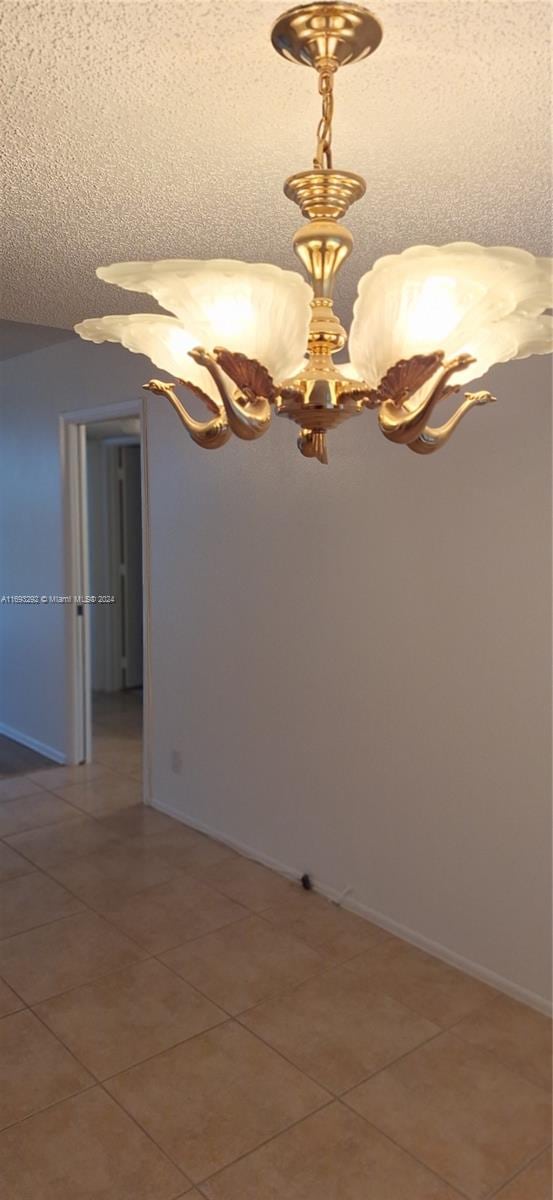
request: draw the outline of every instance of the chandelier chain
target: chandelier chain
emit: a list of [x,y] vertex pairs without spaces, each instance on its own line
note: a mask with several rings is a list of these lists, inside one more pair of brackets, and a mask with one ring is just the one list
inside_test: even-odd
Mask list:
[[326,67],[319,71],[319,92],[322,98],[322,115],[317,130],[317,142],[316,151],[313,161],[313,166],[317,169],[332,168],[332,121],[334,108],[333,85],[334,69]]

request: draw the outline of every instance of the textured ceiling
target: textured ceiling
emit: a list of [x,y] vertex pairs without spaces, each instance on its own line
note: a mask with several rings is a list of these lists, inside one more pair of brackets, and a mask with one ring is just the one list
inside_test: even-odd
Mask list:
[[[3,280],[0,317],[66,328],[84,316],[156,307],[95,280],[94,266],[124,259],[167,257],[233,257],[296,266],[289,243],[300,214],[281,194],[284,177],[310,165],[319,107],[314,74],[276,56],[269,42],[269,28],[286,3],[264,0],[13,0],[4,7],[4,64],[0,100],[7,115],[4,146]],[[339,287],[341,315],[348,317],[357,278],[377,256],[415,243],[462,240],[520,245],[540,254],[549,252],[550,176],[550,5],[539,0],[375,0],[375,11],[384,24],[384,39],[373,58],[339,73],[334,137],[335,163],[367,177],[367,195],[347,217],[357,244]]]

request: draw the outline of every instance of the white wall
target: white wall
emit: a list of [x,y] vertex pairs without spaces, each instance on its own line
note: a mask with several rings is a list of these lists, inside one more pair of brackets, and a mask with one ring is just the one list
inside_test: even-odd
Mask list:
[[[354,903],[481,971],[495,973],[505,985],[538,1003],[549,994],[551,902],[551,690],[550,374],[545,360],[532,360],[497,369],[488,380],[502,402],[471,414],[446,450],[426,460],[384,442],[370,418],[361,417],[331,436],[329,468],[303,460],[294,447],[295,429],[282,421],[257,445],[234,443],[210,455],[193,446],[161,400],[152,399],[149,420],[153,604],[153,800],[297,873],[307,870],[329,891],[352,887]],[[148,373],[146,362],[114,347],[95,347],[76,342],[28,355],[6,365],[0,453],[0,506],[4,528],[2,591],[61,589],[61,527],[57,416],[60,409],[133,398]],[[0,720],[63,750],[62,614],[5,610],[0,613],[5,668]],[[170,772],[173,749],[182,754],[183,775]]]
[[[96,364],[75,338],[71,342],[2,362],[0,380],[0,594],[23,594],[53,595],[65,593],[59,413],[112,402],[114,397],[136,399],[141,377],[137,361],[126,364],[108,349]],[[21,734],[44,753],[60,757],[66,752],[66,701],[64,613],[61,604],[0,606],[0,727],[4,733]]]

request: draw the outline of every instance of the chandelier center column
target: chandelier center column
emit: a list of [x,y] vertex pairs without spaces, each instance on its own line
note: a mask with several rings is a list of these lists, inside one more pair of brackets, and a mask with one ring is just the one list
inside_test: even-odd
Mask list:
[[361,177],[350,172],[334,170],[332,159],[332,122],[334,107],[334,79],[339,66],[365,58],[380,44],[382,32],[379,22],[363,7],[338,0],[314,3],[293,8],[280,17],[272,30],[272,41],[276,50],[287,59],[314,68],[318,73],[322,112],[317,131],[316,147],[312,169],[295,174],[286,181],[284,189],[286,196],[298,205],[308,222],[297,231],[293,240],[294,250],[308,274],[314,293],[308,348],[310,355],[329,365],[329,357],[346,344],[347,334],[333,310],[332,299],[337,273],[352,250],[353,240],[350,231],[339,222],[350,206],[365,193],[365,183]]

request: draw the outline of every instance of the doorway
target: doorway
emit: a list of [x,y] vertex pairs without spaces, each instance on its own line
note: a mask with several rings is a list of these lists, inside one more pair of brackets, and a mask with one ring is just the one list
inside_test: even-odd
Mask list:
[[78,763],[97,761],[114,768],[122,761],[138,775],[144,762],[144,797],[149,798],[148,743],[149,714],[148,627],[148,520],[145,421],[143,405],[124,404],[62,415],[62,442],[66,530],[67,710],[67,761]]
[[142,736],[143,652],[141,474],[141,443],[140,418],[130,417],[86,424],[86,451],[88,543],[90,658],[92,757],[105,758],[107,763],[115,765],[124,750],[125,761],[139,758]]

